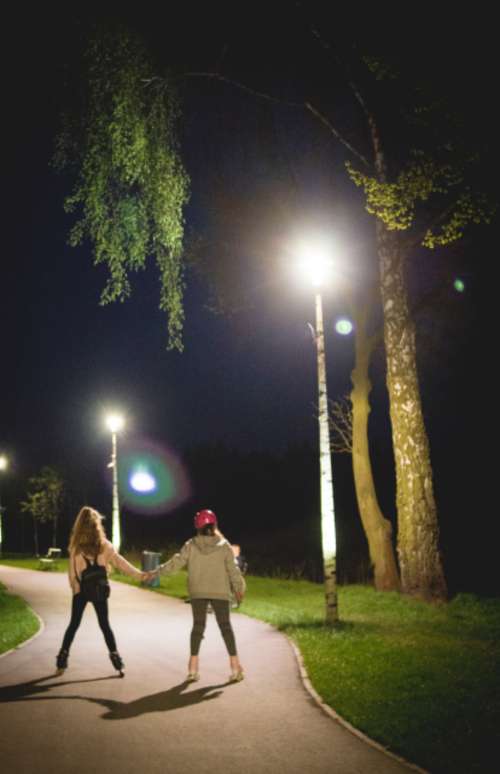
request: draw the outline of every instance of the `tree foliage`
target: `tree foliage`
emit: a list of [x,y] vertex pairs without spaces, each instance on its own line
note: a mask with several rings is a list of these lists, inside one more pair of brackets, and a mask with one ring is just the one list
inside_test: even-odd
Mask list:
[[[59,472],[52,467],[44,466],[37,475],[33,476],[29,479],[28,488],[26,499],[20,503],[22,512],[28,513],[32,516],[36,534],[36,525],[51,522],[53,526],[53,544],[56,545],[57,522],[60,515],[64,497],[64,482]],[[37,536],[34,540],[37,544]]]
[[131,293],[130,274],[144,268],[149,256],[154,257],[160,276],[160,307],[168,317],[168,347],[182,350],[183,304],[183,277],[182,250],[184,226],[183,209],[188,199],[189,180],[180,159],[176,132],[179,118],[179,110],[175,87],[170,75],[160,79],[141,44],[128,33],[123,31],[101,34],[93,39],[86,54],[86,77],[83,100],[74,111],[66,114],[56,142],[54,161],[56,168],[73,171],[76,179],[72,191],[65,199],[65,211],[78,214],[69,236],[70,245],[76,246],[89,239],[93,247],[94,265],[106,264],[109,274],[101,296],[101,304],[125,300]]
[[378,105],[378,110],[370,108],[371,119],[387,129],[390,124],[389,143],[385,132],[384,154],[385,169],[376,166],[368,172],[347,161],[346,167],[351,180],[365,192],[367,212],[379,218],[390,231],[414,231],[417,242],[428,248],[448,245],[460,239],[470,224],[490,223],[496,209],[496,201],[491,196],[485,183],[484,169],[486,150],[484,139],[472,134],[467,123],[467,108],[445,92],[442,84],[430,82],[423,72],[392,63],[390,59],[367,55],[360,58],[368,70],[363,74],[359,61],[357,71],[370,105]]

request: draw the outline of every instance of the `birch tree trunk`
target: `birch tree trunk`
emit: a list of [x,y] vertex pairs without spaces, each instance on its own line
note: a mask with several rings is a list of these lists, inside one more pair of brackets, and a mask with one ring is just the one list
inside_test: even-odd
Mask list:
[[395,457],[398,528],[397,548],[401,575],[401,587],[403,592],[428,599],[443,600],[448,596],[439,549],[439,531],[428,440],[423,419],[417,373],[415,335],[414,325],[409,313],[404,273],[404,258],[396,232],[388,230],[381,221],[377,219],[377,238],[384,317],[384,334],[387,368],[387,384],[389,395],[393,445]]
[[374,342],[367,338],[364,318],[360,314],[356,319],[356,352],[355,367],[351,375],[353,387],[351,392],[352,414],[352,460],[356,494],[359,512],[368,544],[370,557],[374,570],[374,578],[375,588],[380,591],[399,591],[400,583],[392,540],[392,525],[383,515],[380,509],[375,488],[370,456],[368,436],[368,420],[370,411],[369,396],[371,385],[369,378],[369,365]]

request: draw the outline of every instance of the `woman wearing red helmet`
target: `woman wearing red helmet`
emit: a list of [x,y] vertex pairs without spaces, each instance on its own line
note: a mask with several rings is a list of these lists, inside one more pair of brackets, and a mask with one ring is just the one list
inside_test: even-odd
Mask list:
[[196,513],[194,523],[197,532],[196,536],[185,543],[180,552],[148,576],[153,577],[157,574],[171,574],[187,566],[188,572],[188,587],[193,615],[193,624],[190,640],[191,649],[188,670],[188,681],[198,681],[199,651],[206,624],[207,610],[209,603],[213,610],[230,658],[230,681],[237,682],[243,679],[243,670],[237,654],[235,639],[230,620],[230,613],[232,594],[241,602],[246,588],[244,579],[234,560],[233,552],[230,545],[217,529],[217,518],[213,511],[205,509]]

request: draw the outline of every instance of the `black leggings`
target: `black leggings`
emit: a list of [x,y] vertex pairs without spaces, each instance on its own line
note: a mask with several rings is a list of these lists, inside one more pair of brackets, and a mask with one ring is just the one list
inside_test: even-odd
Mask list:
[[237,654],[234,633],[230,621],[230,602],[225,600],[215,599],[191,599],[191,603],[193,615],[193,624],[190,641],[191,647],[191,655],[195,656],[198,655],[206,624],[207,610],[209,602],[213,609],[219,627],[227,649],[230,656],[236,656]]
[[[73,596],[72,609],[70,622],[63,638],[62,649],[69,650],[82,619],[83,613],[88,601],[80,592]],[[97,616],[99,625],[103,633],[108,649],[112,652],[116,651],[116,642],[113,632],[110,627],[108,617],[108,601],[104,600],[97,602],[92,602]]]

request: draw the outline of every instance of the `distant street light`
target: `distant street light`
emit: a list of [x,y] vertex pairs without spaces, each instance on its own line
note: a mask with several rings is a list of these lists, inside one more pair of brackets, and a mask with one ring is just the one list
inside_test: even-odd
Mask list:
[[112,479],[113,485],[112,494],[113,498],[112,503],[112,544],[116,551],[120,552],[121,548],[121,531],[119,505],[118,484],[117,444],[117,433],[124,427],[124,420],[122,416],[114,414],[106,417],[106,423],[108,428],[112,434],[112,451],[111,460],[107,467],[113,468]]
[[331,272],[332,262],[327,250],[319,246],[315,248],[307,248],[301,255],[300,267],[309,280],[316,289],[316,333],[315,337],[317,354],[318,390],[319,450],[320,466],[321,520],[323,565],[325,589],[325,623],[332,626],[338,622],[337,584],[336,579],[336,533],[330,437],[328,411],[328,404],[322,299],[320,290]]
[[[1,503],[1,495],[0,497],[0,555],[2,554],[3,546],[3,535],[2,528],[3,514],[5,510]],[[0,474],[6,471],[8,467],[8,458],[3,453],[0,457]]]

